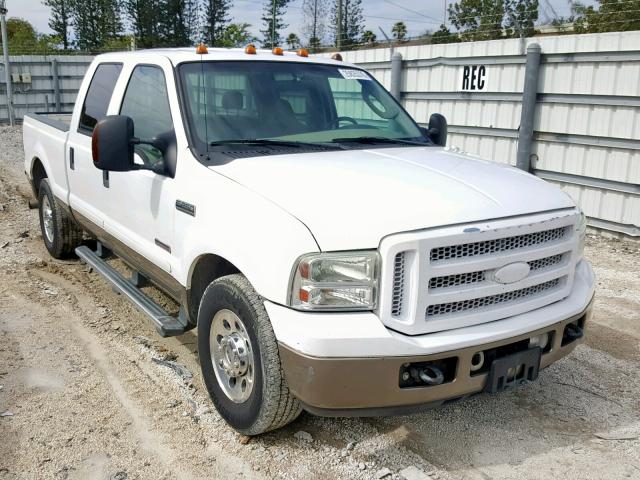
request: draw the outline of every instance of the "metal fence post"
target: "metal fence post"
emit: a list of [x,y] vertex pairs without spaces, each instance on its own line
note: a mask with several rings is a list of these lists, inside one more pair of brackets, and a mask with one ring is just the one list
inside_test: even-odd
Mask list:
[[391,85],[390,92],[396,100],[400,101],[401,99],[402,71],[403,57],[399,52],[394,52],[391,57]]
[[539,44],[533,43],[528,46],[526,56],[526,60],[524,86],[522,99],[521,116],[518,139],[516,166],[520,169],[529,172],[531,171],[531,155],[532,149],[538,85],[541,48]]
[[54,58],[51,62],[51,66],[54,90],[55,110],[59,114],[61,111],[61,99],[60,84],[58,70],[58,61]]
[[13,110],[11,69],[9,56],[7,32],[6,18],[5,18],[7,11],[4,0],[0,0],[0,25],[3,49],[4,65],[6,80],[6,93],[7,101],[8,119],[11,126],[15,124],[14,110]]

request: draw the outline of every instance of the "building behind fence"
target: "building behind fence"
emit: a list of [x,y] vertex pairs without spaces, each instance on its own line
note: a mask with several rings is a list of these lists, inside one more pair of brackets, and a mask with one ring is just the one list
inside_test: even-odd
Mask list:
[[[537,91],[532,108],[533,139],[529,157],[531,171],[540,177],[559,185],[581,205],[593,227],[634,237],[640,237],[640,32],[618,32],[612,33],[547,37],[527,39],[527,44],[538,43],[541,48],[540,65],[536,71]],[[419,122],[426,124],[431,113],[443,113],[449,122],[449,145],[484,158],[516,165],[526,67],[526,59],[519,39],[466,43],[397,47],[396,68],[392,73],[391,63],[392,51],[387,48],[342,52],[344,59],[367,69],[400,99],[411,115]],[[13,57],[13,73],[31,73],[31,91],[21,94],[19,85],[14,99],[17,119],[27,111],[50,111],[71,109],[83,74],[92,57]],[[4,90],[0,90],[0,123],[7,113]]]

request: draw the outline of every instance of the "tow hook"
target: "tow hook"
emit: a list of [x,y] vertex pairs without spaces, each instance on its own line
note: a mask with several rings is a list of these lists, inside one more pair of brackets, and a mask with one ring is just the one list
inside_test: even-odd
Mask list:
[[417,381],[420,381],[427,385],[433,386],[442,384],[444,380],[444,375],[442,371],[436,366],[432,365],[418,368],[411,368],[410,371],[411,376]]
[[564,332],[562,344],[565,345],[574,341],[584,336],[584,330],[580,326],[576,324],[571,323],[566,325]]

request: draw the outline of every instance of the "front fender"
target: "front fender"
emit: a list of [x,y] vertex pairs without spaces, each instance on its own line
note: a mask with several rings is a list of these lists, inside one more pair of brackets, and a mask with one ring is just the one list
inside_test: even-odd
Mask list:
[[229,261],[245,275],[261,296],[276,303],[286,304],[288,300],[290,275],[295,262],[301,254],[320,251],[310,231],[304,224],[275,204],[235,182],[211,170],[205,168],[190,179],[189,194],[180,199],[195,206],[195,216],[180,212],[176,212],[176,245],[182,253],[182,263],[177,273],[179,282],[189,288],[190,276],[199,257],[208,254],[215,254]]

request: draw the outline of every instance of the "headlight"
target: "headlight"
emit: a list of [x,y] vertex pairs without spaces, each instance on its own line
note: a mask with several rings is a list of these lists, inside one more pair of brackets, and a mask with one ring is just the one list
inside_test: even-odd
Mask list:
[[372,310],[376,307],[377,299],[379,263],[379,256],[377,252],[342,252],[340,253],[321,253],[304,255],[299,260],[293,271],[291,286],[290,305],[295,308],[306,310]]
[[585,244],[586,235],[587,219],[584,213],[580,210],[580,217],[578,222],[576,226],[576,233],[578,236],[579,245],[578,243],[578,260],[580,260],[583,256]]

